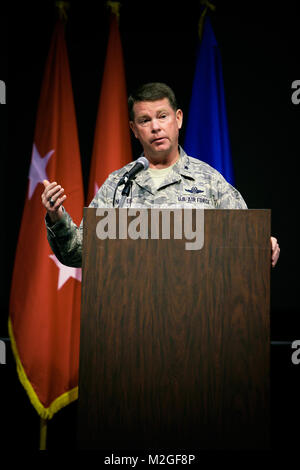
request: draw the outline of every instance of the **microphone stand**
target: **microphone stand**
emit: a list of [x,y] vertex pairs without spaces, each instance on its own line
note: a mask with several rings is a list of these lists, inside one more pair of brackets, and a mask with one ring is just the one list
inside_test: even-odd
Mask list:
[[122,196],[120,201],[119,208],[122,208],[126,200],[130,193],[130,189],[131,187],[132,181],[129,179],[125,184],[121,194]]

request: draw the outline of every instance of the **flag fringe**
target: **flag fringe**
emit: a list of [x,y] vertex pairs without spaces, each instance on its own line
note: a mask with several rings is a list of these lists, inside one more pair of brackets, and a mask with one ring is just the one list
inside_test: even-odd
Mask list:
[[15,340],[11,320],[9,317],[8,324],[8,329],[11,342],[12,351],[16,362],[17,369],[17,373],[20,381],[29,397],[30,401],[37,412],[42,419],[48,420],[52,418],[54,414],[67,405],[74,401],[78,398],[78,386],[75,387],[67,392],[64,393],[58,397],[52,402],[48,408],[45,408],[39,399],[30,382],[22,365],[18,352],[17,346]]

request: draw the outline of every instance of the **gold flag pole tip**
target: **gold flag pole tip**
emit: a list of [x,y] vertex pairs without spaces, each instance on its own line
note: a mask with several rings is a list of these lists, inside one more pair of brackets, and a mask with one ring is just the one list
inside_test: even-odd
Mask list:
[[60,20],[67,22],[67,11],[70,7],[70,2],[64,1],[56,1],[55,5],[57,7]]
[[119,24],[120,14],[121,3],[117,1],[113,1],[109,0],[106,2],[106,6],[111,9],[111,13],[115,15],[117,18]]

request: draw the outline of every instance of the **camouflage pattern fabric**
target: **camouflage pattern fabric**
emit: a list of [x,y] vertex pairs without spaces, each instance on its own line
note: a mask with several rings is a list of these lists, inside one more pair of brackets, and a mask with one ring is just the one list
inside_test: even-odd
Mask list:
[[[147,170],[140,172],[132,182],[130,193],[123,207],[140,208],[174,208],[229,209],[247,209],[247,205],[239,192],[225,180],[219,172],[207,164],[195,158],[188,156],[180,147],[180,157],[164,181],[158,188],[154,189],[153,181]],[[81,267],[82,251],[82,221],[78,228],[65,210],[62,220],[51,226],[50,221],[46,215],[47,238],[54,253],[63,264],[76,267]],[[96,194],[89,207],[112,208],[115,195],[115,207],[118,207],[121,199],[122,186],[118,188],[115,194],[115,190],[121,177],[134,166],[135,162],[131,162],[124,167],[112,173],[107,179]]]

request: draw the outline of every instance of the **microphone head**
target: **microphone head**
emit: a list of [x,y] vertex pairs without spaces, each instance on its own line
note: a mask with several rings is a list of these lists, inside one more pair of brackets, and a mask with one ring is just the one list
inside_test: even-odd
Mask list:
[[146,157],[141,156],[143,157],[138,158],[135,163],[129,171],[124,174],[118,183],[118,186],[125,184],[136,176],[136,174],[143,170],[146,170],[149,166],[149,162]]
[[138,158],[136,162],[142,164],[144,168],[144,170],[147,170],[149,166],[149,162],[147,158],[143,156],[142,156]]

